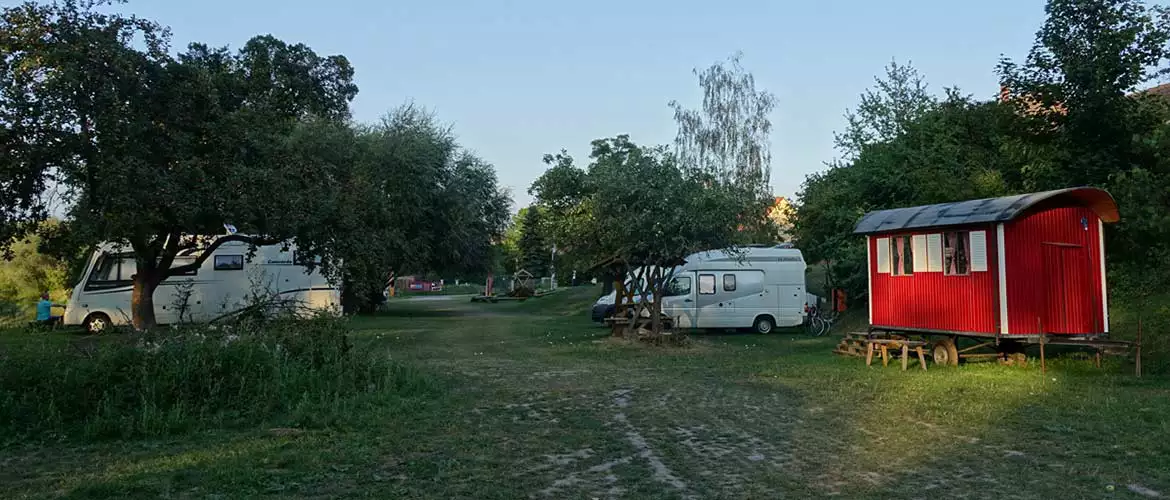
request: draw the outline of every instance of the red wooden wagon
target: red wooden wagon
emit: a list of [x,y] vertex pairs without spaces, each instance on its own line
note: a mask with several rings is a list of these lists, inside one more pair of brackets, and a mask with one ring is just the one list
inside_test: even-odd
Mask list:
[[[1035,342],[1103,346],[1109,343],[1103,224],[1118,222],[1119,214],[1115,201],[1106,191],[1095,188],[1072,188],[1045,192],[871,212],[858,221],[854,233],[866,236],[870,306],[870,336],[920,334],[932,342],[931,352],[937,364],[957,364],[959,357],[1000,356],[1022,353],[1027,344]],[[977,339],[976,345],[960,350],[956,343],[962,338]],[[994,348],[994,354],[976,354],[981,348]]]

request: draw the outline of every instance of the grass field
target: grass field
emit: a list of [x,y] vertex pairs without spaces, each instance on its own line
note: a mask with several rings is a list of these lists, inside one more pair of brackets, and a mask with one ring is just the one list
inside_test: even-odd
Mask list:
[[462,299],[396,300],[383,315],[353,319],[354,343],[424,371],[441,387],[433,397],[408,401],[373,399],[326,428],[270,428],[206,431],[163,439],[82,443],[45,436],[43,442],[14,443],[0,450],[0,480],[5,498],[237,498],[246,497],[491,498],[805,498],[835,495],[851,498],[1135,498],[1170,495],[1170,380],[1158,377],[1135,378],[1115,360],[1100,372],[1081,359],[1056,360],[1042,377],[1036,362],[1023,369],[987,364],[904,372],[830,355],[835,340],[793,332],[762,336],[750,334],[700,334],[689,348],[658,348],[615,341],[586,318],[597,290],[575,289],[521,303],[472,304]]

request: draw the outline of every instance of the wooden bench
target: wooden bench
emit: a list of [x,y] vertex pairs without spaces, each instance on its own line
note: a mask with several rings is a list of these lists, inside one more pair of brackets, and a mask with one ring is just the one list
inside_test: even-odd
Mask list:
[[[631,318],[623,317],[609,317],[602,320],[605,324],[612,327],[617,326],[624,326],[630,323]],[[674,323],[673,318],[663,316],[661,319],[662,328],[667,329],[672,328]],[[644,326],[648,327],[651,323],[651,318],[639,318],[635,326]]]
[[888,366],[889,360],[889,350],[892,346],[895,350],[900,347],[901,351],[902,367],[903,371],[907,371],[911,348],[915,351],[922,370],[927,370],[924,350],[923,347],[929,344],[924,341],[892,339],[866,339],[866,365],[871,367],[876,347],[880,352],[882,359],[883,367]]

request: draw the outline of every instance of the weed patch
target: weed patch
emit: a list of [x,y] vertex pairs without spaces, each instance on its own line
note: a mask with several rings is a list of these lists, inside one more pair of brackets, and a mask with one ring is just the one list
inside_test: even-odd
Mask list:
[[380,397],[409,398],[423,397],[437,390],[437,383],[416,370],[390,361],[386,354],[354,349],[342,321],[319,319],[304,322],[277,322],[254,327],[202,326],[129,336],[112,341],[59,343],[33,341],[7,346],[0,356],[0,428],[6,436],[81,437],[96,438],[156,436],[210,427],[228,427],[269,422],[295,426],[338,426],[347,410]]

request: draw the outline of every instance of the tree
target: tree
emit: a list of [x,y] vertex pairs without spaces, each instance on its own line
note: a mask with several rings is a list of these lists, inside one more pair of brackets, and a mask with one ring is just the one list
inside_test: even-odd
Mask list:
[[[630,269],[656,266],[643,293],[642,306],[652,309],[652,334],[662,333],[660,319],[662,287],[666,285],[666,271],[700,249],[735,248],[744,238],[744,233],[768,225],[765,213],[774,200],[768,185],[770,177],[769,115],[776,102],[770,93],[756,89],[753,76],[741,68],[738,55],[729,59],[730,67],[718,62],[702,72],[695,70],[704,97],[699,109],[688,109],[676,101],[670,101],[679,129],[672,152],[666,147],[641,147],[625,135],[593,141],[588,169],[579,169],[567,153],[543,157],[550,167],[530,188],[539,206],[555,219],[557,245],[569,248],[579,261],[592,262],[590,269],[602,268],[613,277],[624,276]],[[534,224],[526,219],[525,229]]]
[[678,128],[673,150],[678,162],[685,169],[698,175],[706,176],[739,190],[746,196],[754,198],[752,210],[750,221],[763,221],[765,208],[773,201],[769,184],[771,171],[770,135],[772,127],[769,115],[775,108],[775,97],[769,91],[756,89],[753,75],[742,68],[739,53],[729,58],[730,68],[718,62],[701,72],[694,70],[704,95],[699,109],[688,109],[675,100],[670,102]]
[[1050,189],[1072,185],[1104,185],[1111,175],[1143,162],[1131,138],[1157,125],[1141,118],[1131,94],[1164,70],[1162,66],[1170,55],[1170,9],[1161,6],[1147,7],[1140,0],[1050,0],[1046,5],[1047,17],[1025,62],[1021,64],[1002,58],[997,69],[1009,100],[1029,122],[1021,146],[1042,153],[1024,174],[1025,187],[1030,190]]
[[543,231],[549,243],[557,248],[556,268],[568,271],[559,274],[563,277],[570,277],[575,270],[584,271],[593,263],[590,259],[594,257],[587,245],[591,242],[578,237],[585,230],[588,214],[587,201],[593,190],[589,183],[588,173],[574,165],[574,159],[563,149],[560,153],[544,155],[543,162],[550,167],[531,185],[528,192],[535,197],[535,203],[541,212]]
[[520,267],[535,276],[545,276],[548,271],[552,248],[544,233],[545,226],[542,217],[542,212],[539,207],[530,207],[526,210],[520,232],[520,237],[517,243],[520,256]]
[[1107,243],[1114,271],[1129,275],[1124,282],[1149,284],[1151,279],[1165,284],[1169,279],[1153,271],[1170,265],[1170,244],[1160,214],[1170,211],[1170,164],[1166,160],[1166,124],[1170,117],[1165,98],[1140,92],[1141,86],[1170,70],[1170,7],[1148,6],[1137,0],[1050,0],[1046,6],[1046,19],[1026,60],[1020,64],[1004,57],[997,69],[1011,103],[1025,123],[1011,148],[1026,166],[1018,173],[1021,190],[1039,190],[1081,185],[1104,187],[1115,195],[1124,214],[1122,222],[1106,228]]
[[[491,244],[502,235],[511,198],[498,184],[493,166],[469,152],[461,151],[449,126],[441,124],[431,112],[409,103],[389,113],[380,123],[352,131],[324,151],[346,151],[346,143],[353,140],[354,156],[350,172],[338,172],[334,217],[311,225],[327,232],[306,239],[327,242],[343,265],[340,271],[345,285],[343,300],[348,310],[369,310],[380,302],[390,273],[442,273],[459,278],[488,272],[495,258]],[[319,254],[331,251],[322,247]],[[328,136],[319,132],[317,138]]]
[[925,78],[910,64],[900,65],[894,59],[885,67],[885,78],[875,77],[875,87],[862,92],[857,110],[847,110],[845,116],[847,125],[843,132],[834,134],[834,146],[848,159],[855,159],[866,146],[891,140],[904,133],[911,124],[935,107],[937,99],[929,93]]
[[704,250],[735,247],[742,214],[748,212],[756,201],[738,185],[715,178],[703,171],[684,169],[665,147],[642,148],[622,134],[614,138],[594,140],[589,173],[594,192],[589,216],[593,229],[584,234],[611,263],[609,267],[615,277],[623,276],[633,269],[655,266],[650,275],[644,276],[647,287],[637,291],[642,295],[639,307],[650,308],[652,334],[661,333],[660,317],[662,292],[667,283],[667,271],[682,262],[686,256]]
[[942,101],[928,94],[925,81],[912,67],[892,64],[874,89],[864,92],[858,112],[847,112],[847,129],[838,136],[838,147],[846,158],[830,163],[828,170],[807,176],[794,213],[794,236],[810,261],[826,264],[830,286],[844,288],[853,297],[864,297],[866,287],[864,240],[851,234],[855,224],[867,211],[1005,195],[1011,191],[1009,179],[1021,169],[1015,158],[1004,152],[1018,127],[1018,120],[1010,107],[993,102],[978,102],[954,89],[948,89]]
[[[0,16],[0,142],[0,184],[6,188],[3,227],[7,234],[28,230],[31,223],[45,218],[47,210],[40,191],[51,182],[65,186],[71,201],[69,217],[81,235],[128,244],[138,260],[131,305],[134,326],[142,330],[154,326],[153,291],[164,278],[200,265],[214,247],[232,239],[256,243],[293,239],[315,215],[319,188],[330,184],[319,164],[297,156],[299,145],[290,140],[296,127],[305,119],[343,120],[349,116],[348,104],[357,92],[350,63],[342,56],[321,57],[306,46],[288,44],[269,36],[255,37],[234,53],[194,43],[175,57],[168,53],[168,31],[152,21],[99,11],[108,1],[65,0],[45,6],[31,3],[5,8]],[[194,243],[192,236],[221,234],[224,223],[233,223],[254,236],[225,236],[202,242],[208,246],[194,263],[172,267],[177,252]]]
[[512,216],[498,245],[501,259],[501,272],[512,274],[523,268],[523,260],[519,242],[525,233],[525,223],[530,207],[524,207]]
[[[22,315],[30,318],[37,301],[42,293],[50,293],[51,299],[57,302],[65,300],[69,294],[69,284],[68,265],[60,259],[39,251],[40,239],[35,233],[26,238],[12,243],[9,247],[11,251],[11,258],[0,262],[0,323],[4,322],[6,316]],[[48,226],[59,225],[58,221],[50,219],[42,224]]]

